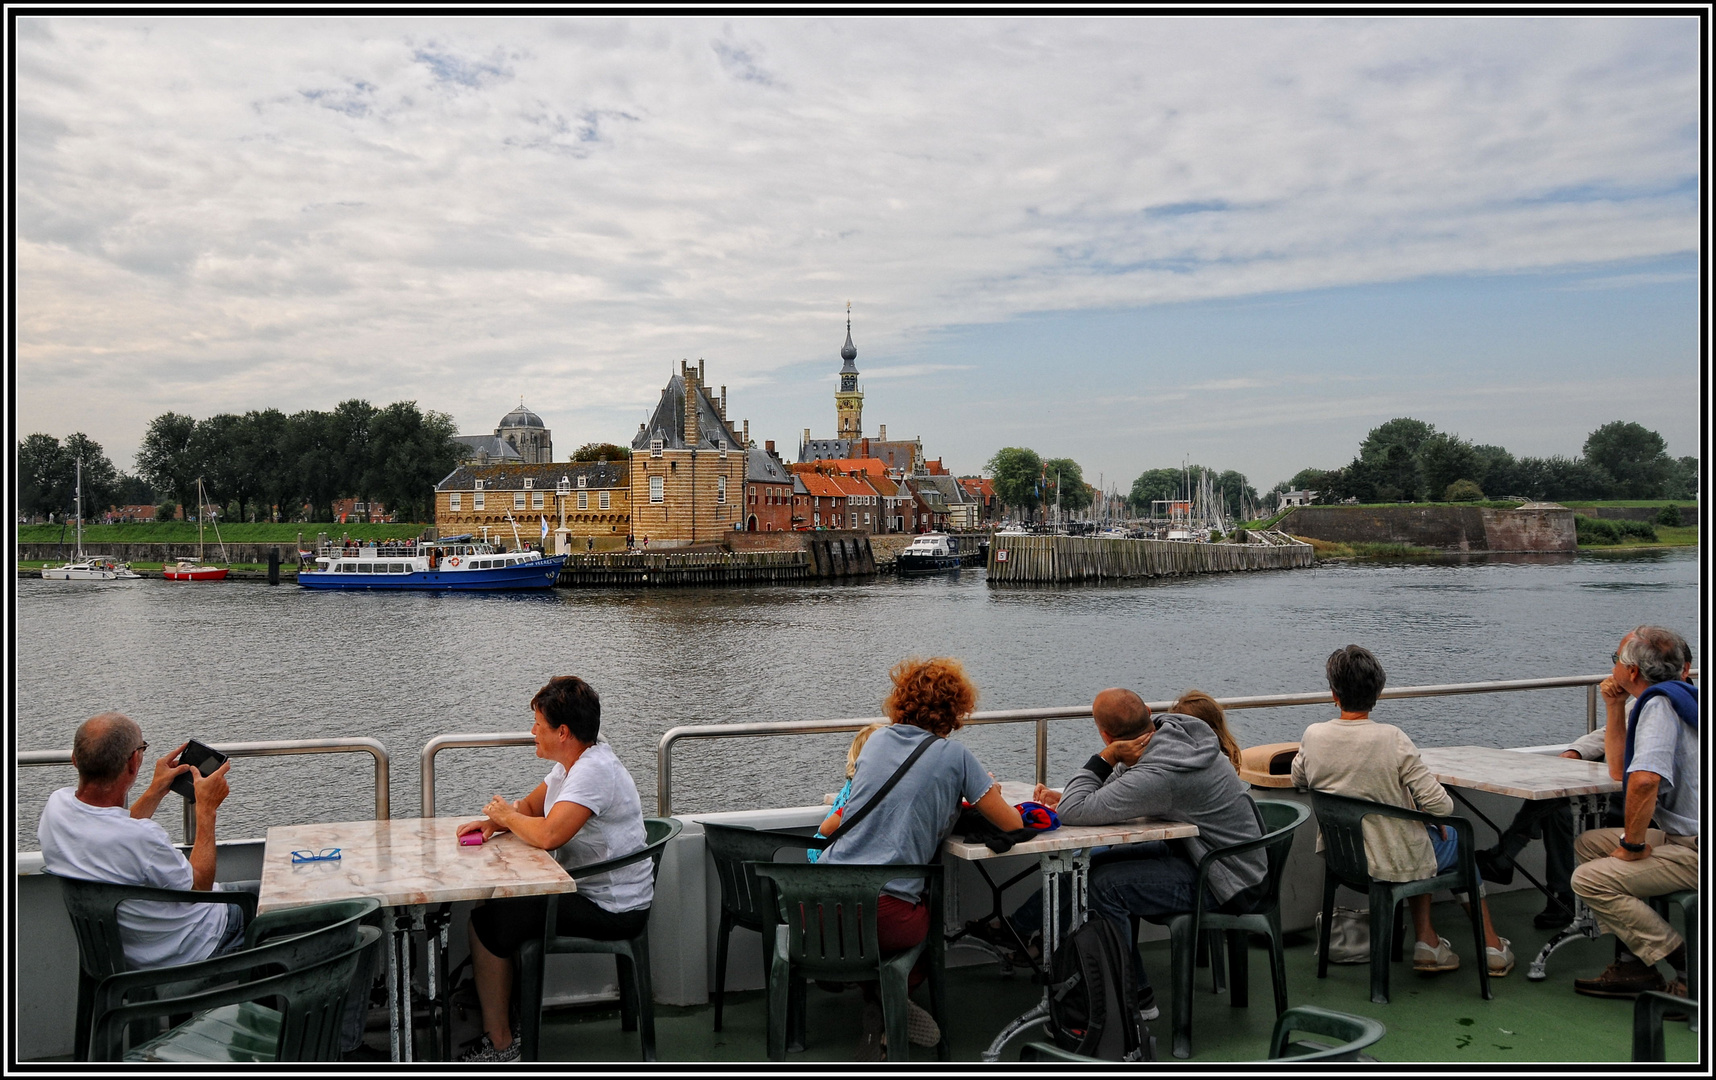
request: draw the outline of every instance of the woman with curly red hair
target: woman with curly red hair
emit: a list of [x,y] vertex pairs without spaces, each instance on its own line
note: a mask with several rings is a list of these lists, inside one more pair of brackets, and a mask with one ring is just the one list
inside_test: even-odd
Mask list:
[[[998,785],[965,745],[946,739],[976,707],[977,691],[959,662],[950,658],[910,659],[898,663],[890,673],[893,689],[883,705],[891,724],[875,732],[862,749],[852,781],[848,816],[855,816],[924,742],[932,743],[871,812],[838,836],[818,861],[818,865],[931,863],[966,800],[999,828],[1009,831],[1024,828],[1019,812],[1002,798]],[[878,944],[884,953],[901,951],[920,943],[930,930],[928,906],[923,900],[924,881],[916,877],[889,880],[877,903]],[[860,1060],[880,1060],[883,1020],[874,984],[867,984]],[[914,1043],[933,1046],[940,1036],[931,1017],[914,1007],[909,1025]],[[921,980],[921,972],[913,971],[913,986]]]

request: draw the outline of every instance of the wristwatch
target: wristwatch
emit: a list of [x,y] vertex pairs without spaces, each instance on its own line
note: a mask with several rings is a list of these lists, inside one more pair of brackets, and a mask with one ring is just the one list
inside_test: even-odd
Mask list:
[[1619,841],[1620,847],[1627,851],[1635,854],[1644,852],[1647,848],[1648,844],[1643,842],[1637,843],[1633,843],[1626,841],[1623,836]]

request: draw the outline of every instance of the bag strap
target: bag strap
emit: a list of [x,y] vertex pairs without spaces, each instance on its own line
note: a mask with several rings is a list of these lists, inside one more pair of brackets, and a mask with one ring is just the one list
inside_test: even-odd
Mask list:
[[931,744],[942,741],[940,736],[930,735],[923,739],[868,802],[855,813],[844,815],[841,823],[829,837],[830,844],[846,833],[873,810],[890,792],[917,761],[929,748]]

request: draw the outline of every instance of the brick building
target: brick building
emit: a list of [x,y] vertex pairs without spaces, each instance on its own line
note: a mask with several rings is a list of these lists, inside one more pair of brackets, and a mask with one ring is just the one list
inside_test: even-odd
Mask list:
[[632,532],[640,539],[648,536],[652,547],[671,547],[720,540],[723,533],[742,527],[746,521],[744,488],[749,457],[746,445],[727,420],[725,387],[717,399],[704,384],[704,363],[700,359],[695,367],[682,361],[679,372],[670,378],[649,421],[641,425],[632,442],[631,488]]
[[379,501],[354,498],[333,499],[332,508],[335,523],[352,523],[363,522],[376,523],[394,521],[384,504]]
[[745,483],[745,518],[741,527],[748,531],[791,531],[793,527],[793,477],[776,452],[773,440],[767,440],[763,448],[750,447],[747,451],[747,465]]
[[511,541],[512,522],[516,522],[521,539],[529,543],[541,542],[541,521],[546,518],[551,532],[560,527],[562,509],[566,526],[574,539],[623,538],[627,533],[631,508],[630,463],[612,461],[529,464],[511,461],[499,464],[463,464],[437,485],[435,522],[441,534],[472,532],[480,535],[485,525],[504,542]]
[[794,516],[800,528],[842,529],[850,527],[847,523],[847,490],[827,474],[814,471],[795,473]]

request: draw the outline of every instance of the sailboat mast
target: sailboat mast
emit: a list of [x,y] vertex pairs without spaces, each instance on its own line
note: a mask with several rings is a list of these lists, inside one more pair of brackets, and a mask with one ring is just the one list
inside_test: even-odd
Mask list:
[[77,561],[81,562],[85,560],[81,545],[82,519],[81,472],[81,456],[76,459],[75,472],[76,526],[76,541]]

